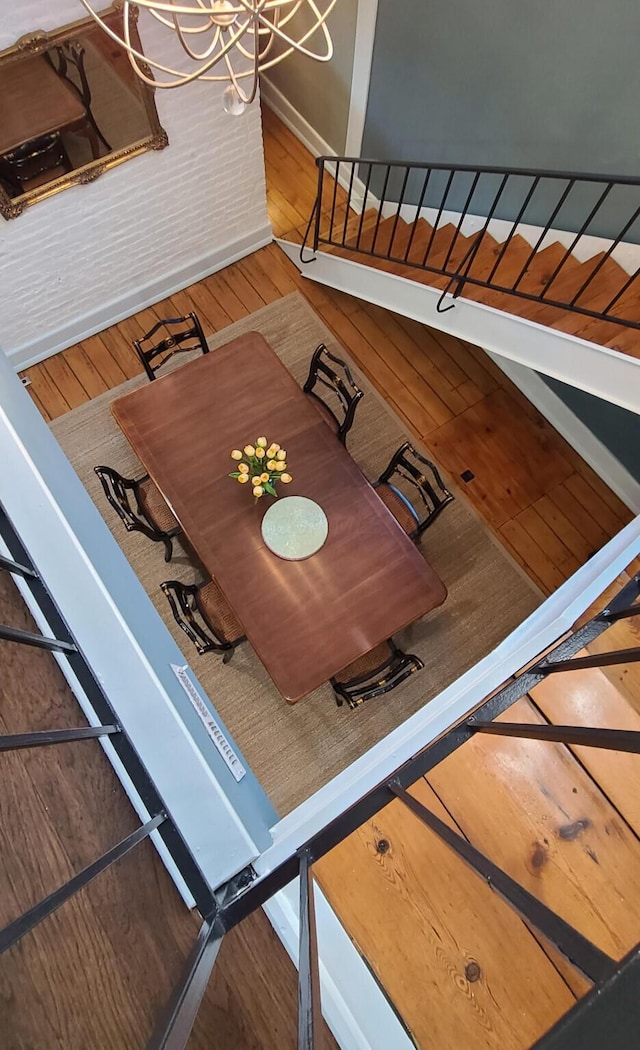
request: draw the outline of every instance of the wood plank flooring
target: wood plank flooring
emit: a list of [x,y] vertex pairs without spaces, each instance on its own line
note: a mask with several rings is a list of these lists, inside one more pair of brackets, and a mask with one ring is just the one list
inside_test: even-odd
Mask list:
[[[304,280],[276,246],[272,245],[28,370],[30,394],[46,419],[52,419],[141,371],[130,343],[160,317],[196,310],[207,331],[215,331],[294,290],[301,291],[371,381],[438,460],[450,484],[478,511],[494,534],[546,594],[552,591],[632,517],[629,511],[478,347]],[[525,929],[502,904],[394,803],[321,863],[320,879],[352,936],[388,989],[418,1045],[457,1050],[460,1046],[525,1048],[586,989],[585,981]],[[553,892],[558,905],[614,950],[635,934],[636,911],[633,905],[628,930],[619,930],[616,903],[586,918],[578,881],[597,867],[588,850],[606,859],[604,867],[621,895],[637,894],[637,815],[614,768],[588,766],[569,752],[538,767],[531,747],[522,755],[509,740],[491,747],[485,746],[435,774],[415,789],[463,833],[479,835],[488,850],[495,848],[518,876]],[[121,913],[122,888],[110,886],[60,916],[54,938],[46,926],[10,979],[3,970],[0,1000],[11,1024],[12,1048],[101,1045],[98,1030],[115,1046],[142,1046],[155,1004],[163,999],[194,930],[150,848],[123,884],[141,891]],[[263,953],[279,946],[261,914],[233,933],[227,969],[217,969],[192,1041],[193,1045],[250,1048],[295,1045],[290,1012],[296,986]],[[116,831],[112,818],[103,829],[89,827],[86,844],[69,845],[86,824],[100,823],[99,813],[83,818],[70,790],[62,792],[67,815],[53,838],[45,829],[42,799],[58,814],[51,784],[34,767],[17,774],[12,798],[34,791],[30,810],[54,861],[48,871],[32,841],[20,844],[17,827],[6,825],[16,841],[2,850],[10,892],[6,904],[13,909],[81,859],[77,853]],[[269,210],[276,235],[307,222],[315,191],[315,167],[309,154],[267,110],[264,117]],[[105,801],[120,793],[108,768],[91,774],[102,756],[88,750],[59,768],[61,777],[104,779],[95,796]],[[513,815],[509,791],[512,772],[526,788],[523,762],[537,785],[527,823]],[[527,718],[568,717],[557,696],[533,697],[522,706]],[[78,994],[70,975],[86,941],[98,939]],[[127,952],[124,985],[111,983],[115,963]],[[85,999],[103,1021],[76,1016]],[[591,820],[573,839],[559,829]],[[155,929],[159,913],[169,913],[168,931]],[[47,962],[58,950],[66,963],[52,968]],[[143,950],[154,962],[143,976]],[[131,994],[139,979],[144,986],[143,998]],[[624,700],[640,690],[625,682]],[[417,882],[416,875],[433,870],[433,878]],[[274,1012],[270,989],[283,1005]],[[612,719],[621,701],[610,699]],[[115,932],[107,916],[118,915]],[[595,783],[602,776],[604,795]]]
[[[147,841],[105,872],[0,958],[0,1044],[4,1050],[100,1050],[141,1050],[147,1043],[198,932],[199,920],[186,909],[151,844]],[[0,928],[137,827],[139,822],[96,740],[0,755],[2,786],[0,793]],[[190,1050],[280,1050],[295,1046],[297,1026],[297,972],[261,909],[225,937],[189,1045]],[[84,725],[85,719],[50,653],[9,642],[0,642],[3,671],[0,707],[0,733],[14,733]],[[37,630],[9,575],[0,572],[0,621],[25,630]],[[325,1030],[326,1050],[338,1050],[330,1033]]]
[[[591,985],[554,947],[520,920],[497,895],[399,801],[392,802],[314,866],[317,879],[419,1047],[444,1050],[530,1047]],[[612,957],[618,960],[640,941],[640,848],[639,807],[640,755],[479,734],[412,786],[411,794],[543,902]],[[632,664],[606,671],[595,669],[548,677],[500,717],[502,721],[640,730],[640,670]],[[588,651],[638,646],[638,626],[632,618],[611,626]],[[617,590],[630,578],[628,571],[618,579]]]

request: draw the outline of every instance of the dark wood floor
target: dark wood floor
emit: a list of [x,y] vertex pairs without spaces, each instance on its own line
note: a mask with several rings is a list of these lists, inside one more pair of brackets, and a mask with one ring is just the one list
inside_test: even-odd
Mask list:
[[[3,1050],[140,1050],[145,1046],[197,934],[199,921],[184,905],[150,842],[146,840],[0,957],[0,1045]],[[57,887],[138,826],[138,820],[97,741],[86,741],[0,755],[0,928]],[[297,1045],[297,972],[261,909],[225,937],[189,1046],[191,1050],[281,1050]],[[3,674],[0,689],[0,734],[85,725],[81,711],[50,653],[2,640],[0,647]],[[37,630],[10,576],[0,572],[0,622],[27,630]],[[337,1047],[327,1030],[327,1050]]]

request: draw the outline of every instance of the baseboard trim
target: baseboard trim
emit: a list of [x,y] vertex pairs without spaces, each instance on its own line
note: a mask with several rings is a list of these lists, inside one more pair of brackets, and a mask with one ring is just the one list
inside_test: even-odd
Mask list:
[[488,355],[596,473],[636,515],[640,514],[640,484],[620,462],[547,384],[531,369],[487,350]]
[[[261,78],[261,99],[310,152],[314,157],[335,155],[335,151],[295,108],[278,88],[264,74]],[[362,180],[355,178],[351,187],[353,209],[357,214],[362,211],[366,188]],[[337,181],[345,190],[349,191],[350,179],[344,174],[339,172]],[[378,200],[370,190],[367,195],[367,206],[377,208]],[[327,163],[326,169],[332,177],[335,177],[335,164]]]
[[108,327],[146,308],[269,244],[273,239],[273,233],[270,225],[266,224],[235,241],[192,261],[187,265],[169,272],[77,319],[56,331],[17,348],[5,350],[6,356],[15,370],[22,370],[98,333]]

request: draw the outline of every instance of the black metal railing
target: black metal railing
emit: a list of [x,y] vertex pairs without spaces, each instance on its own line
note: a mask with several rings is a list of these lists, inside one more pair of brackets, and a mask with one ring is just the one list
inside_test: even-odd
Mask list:
[[[203,924],[200,938],[171,1002],[166,1023],[150,1045],[150,1050],[184,1050],[222,935],[296,878],[300,878],[299,1050],[317,1050],[321,1045],[319,983],[313,900],[313,864],[395,798],[400,800],[513,908],[530,925],[548,939],[593,985],[593,989],[535,1047],[567,1050],[574,1047],[574,1025],[584,1025],[584,1012],[592,1008],[599,1018],[606,1010],[607,996],[614,1012],[625,992],[631,1002],[640,990],[638,947],[621,961],[612,958],[455,831],[409,793],[408,788],[477,734],[487,732],[540,740],[599,747],[640,753],[640,733],[582,727],[498,722],[494,720],[551,674],[579,668],[608,666],[621,662],[618,650],[579,658],[575,655],[618,619],[640,615],[640,576],[636,576],[601,613],[577,630],[440,737],[311,838],[274,870],[241,886],[229,887],[224,903]],[[626,1050],[636,1037],[634,1014],[630,1010],[627,1018],[617,1018],[617,1030],[609,1030],[608,1050]],[[626,663],[640,661],[640,648],[623,651]]]
[[0,505],[0,535],[11,557],[0,556],[0,569],[22,578],[27,585],[53,635],[49,636],[6,625],[0,625],[0,640],[39,648],[58,653],[68,662],[96,717],[97,725],[6,735],[0,736],[0,753],[38,747],[49,747],[108,736],[115,752],[125,768],[149,815],[148,819],[134,831],[45,898],[0,930],[0,953],[4,952],[96,877],[157,830],[202,913],[210,913],[214,900],[214,895],[166,809],[136,751],[120,724],[114,711],[72,635],[55,602],[3,508]]
[[[593,989],[536,1045],[541,1050],[568,1050],[576,1045],[576,1032],[588,1030],[590,1011],[594,1018],[594,1032],[615,1018],[608,1030],[607,1050],[627,1050],[638,1036],[632,1008],[640,990],[640,945],[622,960],[615,960],[482,853],[469,838],[462,837],[408,791],[413,784],[481,732],[640,753],[640,732],[495,720],[551,674],[640,661],[640,647],[576,656],[617,620],[640,615],[640,575],[634,577],[604,610],[557,644],[534,663],[305,842],[274,869],[259,877],[250,867],[213,893],[205,882],[114,713],[6,515],[0,507],[0,534],[12,557],[0,557],[0,567],[26,580],[54,636],[47,639],[47,648],[55,648],[70,662],[100,721],[99,725],[0,738],[0,751],[108,735],[146,805],[150,818],[81,872],[0,931],[0,953],[7,950],[86,884],[156,830],[163,838],[193,895],[204,922],[182,973],[148,1046],[149,1050],[185,1050],[224,935],[297,877],[300,883],[298,1050],[319,1050],[322,1044],[319,968],[315,918],[313,865],[392,800],[399,800],[520,915],[524,921],[548,939],[593,985]],[[0,630],[5,639],[32,645],[35,633]]]
[[[449,292],[455,299],[469,284],[629,327],[640,328],[639,266],[629,274],[609,264],[620,245],[640,244],[640,177],[558,171],[383,161],[350,157],[319,157],[317,195],[300,254],[303,263],[313,260],[304,249],[331,248],[393,263],[396,272],[422,270],[448,279],[437,307],[441,312],[452,307],[442,305]],[[563,231],[564,250],[556,250],[547,267],[533,275],[530,271],[536,255],[557,240],[557,231]],[[602,250],[595,255],[593,237],[603,238]],[[580,255],[588,259],[581,268],[575,264]],[[525,230],[526,240],[513,240]]]

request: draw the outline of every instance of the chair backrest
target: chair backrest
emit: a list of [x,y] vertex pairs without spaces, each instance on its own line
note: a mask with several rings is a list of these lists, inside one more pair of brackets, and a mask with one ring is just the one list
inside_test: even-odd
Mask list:
[[406,442],[395,453],[374,487],[387,484],[411,512],[416,522],[415,527],[410,534],[416,540],[442,511],[447,504],[453,501],[454,497],[446,488],[436,465],[418,453],[410,443]]
[[69,40],[57,45],[49,51],[45,52],[45,56],[54,67],[57,74],[66,80],[75,90],[86,108],[89,109],[91,104],[91,91],[85,68],[85,49],[81,42],[77,40]]
[[350,708],[354,709],[366,701],[385,694],[398,686],[409,676],[424,667],[423,661],[413,654],[408,654],[399,649],[392,638],[379,648],[384,659],[368,672],[348,679],[349,667],[341,675],[331,679],[337,705],[340,706],[346,700]]
[[161,319],[143,336],[134,342],[134,346],[150,380],[155,379],[157,373],[171,357],[178,353],[199,350],[205,355],[209,350],[200,322],[195,313],[192,312],[183,317]]
[[[159,530],[154,530],[150,524],[141,514],[137,497],[137,480],[125,478],[112,468],[102,465],[94,466],[94,471],[99,478],[107,500],[117,513],[128,531],[141,531],[150,538],[155,540],[161,537]],[[129,493],[133,494],[137,510],[132,507],[129,497]]]
[[200,655],[210,651],[224,652],[227,659],[232,654],[234,646],[217,632],[213,625],[204,617],[197,600],[198,592],[204,584],[187,585],[175,580],[169,580],[159,584],[167,598],[175,621],[194,644]]
[[55,133],[32,140],[3,155],[0,159],[0,174],[19,194],[24,190],[25,184],[47,172],[54,172],[59,168],[64,173],[71,170],[71,165],[59,134]]
[[346,436],[352,425],[357,405],[363,394],[356,384],[346,363],[328,351],[324,344],[319,344],[312,357],[308,376],[303,388],[306,393],[314,397],[323,405],[335,422],[338,436],[342,443],[346,444]]
[[[91,107],[92,96],[90,84],[85,68],[85,48],[79,39],[73,39],[57,45],[44,54],[56,72],[77,94],[85,109],[87,120],[92,130],[102,141],[108,153],[113,149],[96,122]],[[99,146],[97,142],[91,145],[95,159],[99,153]]]

